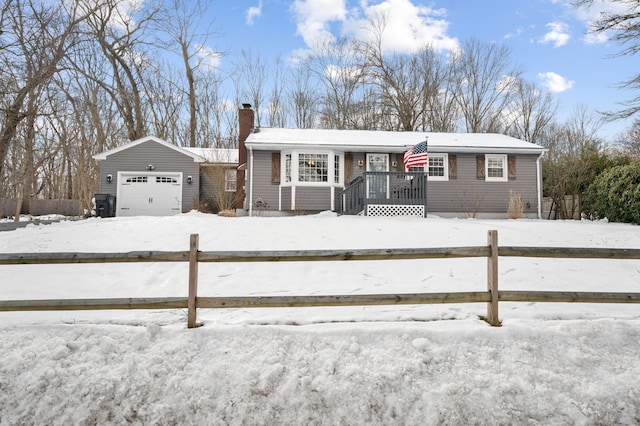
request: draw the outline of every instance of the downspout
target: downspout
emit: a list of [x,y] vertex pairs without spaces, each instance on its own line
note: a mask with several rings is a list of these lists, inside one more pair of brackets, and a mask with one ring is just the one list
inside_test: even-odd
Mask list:
[[542,204],[543,200],[542,193],[543,189],[542,188],[542,177],[541,164],[541,160],[544,155],[543,151],[539,156],[536,161],[537,182],[538,196],[538,219],[542,219]]
[[249,206],[249,216],[252,217],[253,205],[253,176],[254,158],[253,151],[251,146],[249,146],[249,182],[249,198],[248,202]]

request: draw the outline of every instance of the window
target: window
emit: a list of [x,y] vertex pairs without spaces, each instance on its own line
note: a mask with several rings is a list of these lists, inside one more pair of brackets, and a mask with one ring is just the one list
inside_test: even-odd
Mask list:
[[507,168],[507,155],[485,155],[485,181],[508,181]]
[[[448,154],[429,154],[428,159],[428,179],[431,181],[448,181]],[[424,171],[425,168],[422,166],[417,166],[415,167],[410,167],[409,171],[414,172]]]
[[156,176],[156,183],[176,183],[178,182],[176,178],[169,177],[163,176]]
[[286,154],[285,159],[285,182],[291,182],[292,173],[291,172],[291,168],[292,154]]
[[300,153],[298,157],[298,162],[299,182],[328,182],[328,154],[304,154]]
[[428,172],[429,180],[436,181],[448,181],[448,163],[447,154],[430,154],[428,158]]
[[225,169],[225,191],[228,192],[235,192],[236,190],[237,173],[236,169]]
[[126,182],[129,183],[147,183],[147,176],[137,176],[135,177],[131,177],[126,179]]
[[343,154],[337,153],[331,151],[321,152],[306,152],[293,151],[281,153],[286,158],[282,166],[282,172],[284,175],[283,185],[336,186],[342,185],[343,181]]

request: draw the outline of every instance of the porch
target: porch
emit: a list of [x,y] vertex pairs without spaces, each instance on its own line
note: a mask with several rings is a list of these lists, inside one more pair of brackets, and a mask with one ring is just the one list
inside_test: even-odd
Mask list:
[[336,195],[335,204],[335,211],[339,214],[355,215],[360,214],[371,216],[395,216],[406,215],[427,217],[427,175],[422,171],[417,172],[365,172],[354,180],[342,191]]

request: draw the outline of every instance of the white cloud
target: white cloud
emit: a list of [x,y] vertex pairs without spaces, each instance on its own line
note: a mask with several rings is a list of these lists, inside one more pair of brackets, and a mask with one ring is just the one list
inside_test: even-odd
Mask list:
[[201,60],[201,63],[212,71],[218,69],[222,57],[220,53],[209,47],[202,45],[195,45],[196,53]]
[[[314,42],[335,39],[335,32],[339,31],[341,35],[348,35],[365,40],[372,38],[372,33],[366,29],[370,20],[376,20],[383,16],[386,21],[382,43],[382,47],[384,51],[413,52],[428,44],[439,50],[453,50],[458,48],[459,43],[456,39],[447,35],[449,23],[445,18],[445,10],[414,4],[415,0],[383,0],[374,4],[369,0],[360,0],[357,6],[347,8],[345,0],[295,0],[293,8],[298,24],[298,33],[302,35],[308,46],[312,46]],[[339,24],[332,31],[331,24]]]
[[262,7],[263,5],[262,0],[260,0],[258,6],[253,6],[248,9],[246,15],[246,21],[247,25],[252,26],[254,22],[254,19],[260,16],[262,11]]
[[554,47],[558,47],[562,46],[566,44],[570,38],[570,35],[568,31],[568,25],[564,23],[560,22],[551,22],[546,25],[550,30],[539,42],[543,44],[549,43],[553,43]]
[[541,80],[541,84],[548,90],[553,93],[558,93],[563,92],[572,88],[575,82],[567,79],[559,74],[551,72],[538,73],[538,79]]
[[361,10],[359,14],[350,16],[345,29],[350,32],[357,38],[364,39],[371,38],[371,33],[365,30],[368,20],[374,20],[384,17],[386,21],[382,42],[382,48],[386,51],[394,51],[411,53],[428,44],[438,50],[453,50],[458,48],[458,40],[447,35],[449,23],[445,18],[447,12],[443,9],[434,9],[428,6],[416,5],[410,0],[386,0],[374,5],[369,5],[369,1],[363,0],[361,4]]
[[590,33],[589,30],[597,20],[601,17],[603,13],[614,14],[629,13],[629,7],[635,7],[636,2],[624,2],[613,0],[595,0],[587,7],[571,8],[576,19],[586,22],[587,32],[584,38],[585,43],[590,44],[598,44],[607,42],[609,39],[609,32],[607,31],[596,33]]
[[333,41],[334,37],[330,30],[330,23],[337,21],[344,21],[346,17],[346,0],[295,0],[292,7],[297,24],[297,31],[303,38],[308,47],[328,39]]

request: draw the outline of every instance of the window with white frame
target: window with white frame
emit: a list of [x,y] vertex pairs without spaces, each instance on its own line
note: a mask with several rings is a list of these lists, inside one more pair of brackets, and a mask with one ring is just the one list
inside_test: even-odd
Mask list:
[[338,185],[342,185],[343,179],[343,154],[330,151],[323,152],[317,151],[295,151],[283,152],[285,159],[284,163],[281,167],[284,175],[284,180],[283,184],[288,185],[329,186]]
[[228,192],[236,192],[237,173],[236,169],[234,169],[228,168],[230,169],[225,169],[225,191]]
[[[447,154],[429,154],[428,159],[428,164],[427,168],[428,174],[428,179],[434,181],[448,181],[448,158]],[[424,171],[424,166],[418,166],[416,167],[410,167],[410,171]]]
[[485,181],[508,181],[507,166],[507,155],[485,155]]
[[428,159],[428,174],[429,180],[438,181],[444,181],[448,180],[448,161],[447,154],[429,154]]

